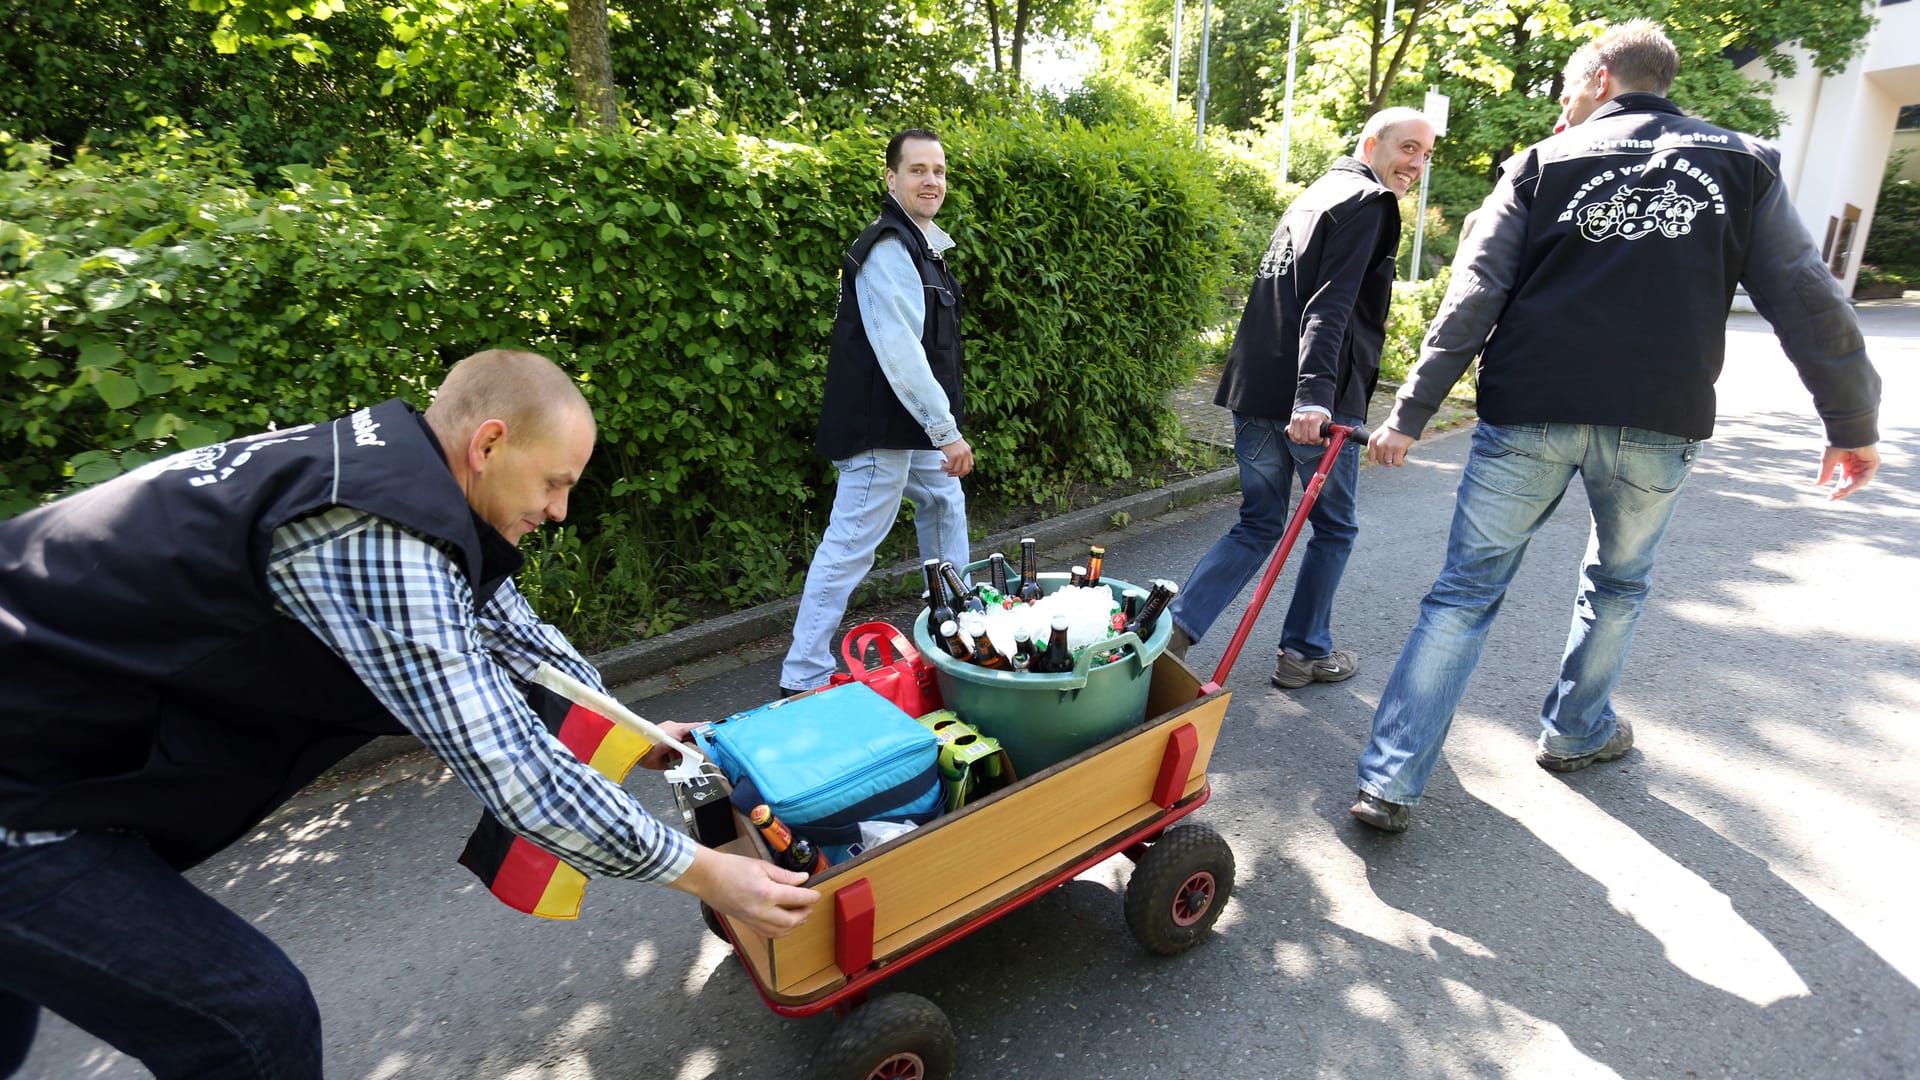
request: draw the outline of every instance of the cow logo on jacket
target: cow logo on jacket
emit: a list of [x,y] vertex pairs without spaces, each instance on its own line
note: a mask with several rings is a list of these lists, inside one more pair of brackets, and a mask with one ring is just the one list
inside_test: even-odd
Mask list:
[[1691,233],[1693,219],[1708,203],[1679,193],[1671,179],[1661,188],[1621,186],[1606,201],[1586,204],[1576,214],[1581,233],[1588,240],[1598,242],[1617,235],[1633,241],[1656,232],[1670,239]]
[[1283,229],[1276,232],[1270,245],[1264,255],[1256,277],[1262,279],[1285,276],[1289,271],[1295,257],[1295,252],[1290,233]]
[[1580,186],[1558,216],[1558,221],[1575,223],[1582,238],[1597,243],[1616,238],[1632,241],[1656,235],[1669,240],[1691,235],[1700,214],[1723,215],[1727,212],[1723,189],[1708,171],[1685,157],[1656,156],[1641,162],[1615,165],[1589,178]]

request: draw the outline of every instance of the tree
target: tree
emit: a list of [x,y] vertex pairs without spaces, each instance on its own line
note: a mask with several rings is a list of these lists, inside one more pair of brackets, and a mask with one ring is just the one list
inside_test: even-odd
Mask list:
[[1019,87],[1023,77],[1023,59],[1028,41],[1039,36],[1070,37],[1084,33],[1090,25],[1092,10],[1087,0],[1012,0],[1011,27],[1007,26],[1005,0],[982,0],[993,73],[1005,76],[1012,87]]
[[568,0],[569,59],[575,88],[575,123],[581,127],[618,127],[618,118],[608,37],[608,13],[606,0]]

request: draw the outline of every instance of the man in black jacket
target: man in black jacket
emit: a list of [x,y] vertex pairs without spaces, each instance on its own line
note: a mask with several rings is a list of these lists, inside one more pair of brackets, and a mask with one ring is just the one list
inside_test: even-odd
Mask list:
[[[1376,386],[1401,225],[1398,202],[1417,183],[1432,153],[1434,126],[1417,110],[1391,107],[1369,118],[1353,156],[1341,158],[1291,204],[1275,231],[1256,276],[1214,402],[1232,410],[1243,497],[1239,519],[1199,562],[1169,610],[1175,624],[1169,649],[1178,656],[1202,636],[1260,568],[1285,531],[1291,485],[1296,474],[1304,485],[1324,457],[1323,425],[1329,420],[1348,425],[1364,424],[1369,397]],[[1347,444],[1309,514],[1312,530],[1282,632],[1272,683],[1286,689],[1348,679],[1358,670],[1355,653],[1332,648],[1332,602],[1357,532],[1355,496],[1360,446]]]
[[1610,703],[1650,586],[1656,551],[1700,446],[1712,432],[1727,313],[1737,285],[1744,285],[1813,395],[1827,435],[1819,482],[1838,477],[1830,498],[1843,498],[1865,487],[1875,472],[1879,383],[1850,308],[1788,201],[1775,149],[1751,137],[1688,118],[1664,96],[1677,74],[1678,54],[1657,26],[1639,20],[1610,30],[1574,54],[1567,67],[1559,133],[1509,160],[1456,257],[1449,294],[1389,419],[1371,436],[1369,454],[1376,463],[1398,467],[1449,388],[1478,354],[1478,426],[1456,503],[1445,563],[1383,693],[1358,769],[1357,820],[1381,830],[1402,831],[1432,769],[1498,606],[1532,535],[1547,521],[1577,473],[1591,504],[1591,535],[1560,671],[1541,708],[1537,764],[1563,774],[1623,757],[1633,745],[1632,727]]

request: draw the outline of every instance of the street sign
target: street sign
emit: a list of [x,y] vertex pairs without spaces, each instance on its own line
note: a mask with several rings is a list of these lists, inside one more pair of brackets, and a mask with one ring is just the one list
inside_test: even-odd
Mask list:
[[1447,95],[1430,90],[1426,93],[1423,111],[1433,126],[1437,138],[1446,134],[1450,100]]

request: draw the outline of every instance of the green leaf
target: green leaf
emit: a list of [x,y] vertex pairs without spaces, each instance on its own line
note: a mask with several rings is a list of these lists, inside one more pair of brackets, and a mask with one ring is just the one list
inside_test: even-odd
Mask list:
[[139,386],[133,379],[117,371],[107,370],[101,372],[95,384],[95,388],[102,400],[109,408],[120,410],[128,408],[141,398]]

